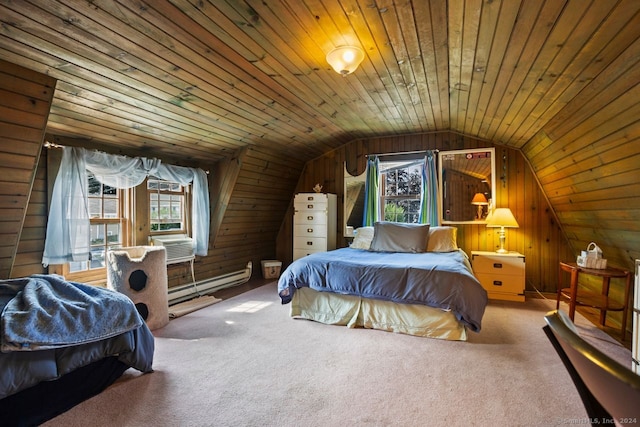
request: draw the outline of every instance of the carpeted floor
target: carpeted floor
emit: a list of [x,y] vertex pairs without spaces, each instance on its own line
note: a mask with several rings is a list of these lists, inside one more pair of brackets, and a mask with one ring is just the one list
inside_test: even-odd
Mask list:
[[[273,283],[173,320],[167,327],[154,331],[156,338],[155,373],[141,376],[130,369],[122,379],[98,396],[85,402],[46,424],[52,426],[404,426],[431,425],[465,426],[526,425],[558,425],[585,422],[586,415],[573,384],[542,330],[544,314],[555,307],[555,302],[532,298],[525,303],[491,302],[485,314],[481,334],[470,333],[469,342],[451,342],[362,329],[350,329],[288,318],[289,306],[282,306]],[[576,320],[580,330],[605,351],[628,366],[630,362],[630,352],[577,315]]]

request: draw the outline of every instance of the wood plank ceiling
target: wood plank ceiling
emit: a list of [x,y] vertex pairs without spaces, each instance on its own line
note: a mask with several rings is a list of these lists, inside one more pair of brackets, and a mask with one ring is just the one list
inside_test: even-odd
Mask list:
[[[448,129],[520,149],[530,140],[544,146],[545,136],[538,133],[575,99],[585,103],[601,94],[602,88],[591,90],[592,84],[616,62],[637,68],[640,2],[636,0],[431,0],[208,0],[0,0],[0,58],[58,78],[47,132],[58,135],[91,138],[107,146],[154,150],[156,156],[182,154],[186,161],[215,161],[247,145],[272,147],[304,162],[357,138]],[[356,73],[342,78],[329,67],[324,57],[334,46],[361,45],[367,56]]]

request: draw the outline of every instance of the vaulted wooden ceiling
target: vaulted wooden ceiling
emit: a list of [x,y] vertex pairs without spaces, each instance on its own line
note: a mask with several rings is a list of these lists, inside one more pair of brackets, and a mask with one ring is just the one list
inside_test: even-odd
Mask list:
[[[0,58],[55,77],[58,81],[48,124],[48,133],[93,139],[107,145],[153,150],[159,155],[180,153],[187,159],[214,161],[248,145],[272,146],[299,160],[309,160],[356,138],[447,129],[521,149],[529,142],[545,146],[566,117],[566,106],[575,104],[575,110],[602,96],[611,80],[624,81],[629,88],[637,85],[638,37],[640,30],[640,3],[636,0],[431,0],[152,0],[2,0],[0,8]],[[360,45],[367,55],[356,72],[343,78],[329,67],[324,57],[334,46]]]

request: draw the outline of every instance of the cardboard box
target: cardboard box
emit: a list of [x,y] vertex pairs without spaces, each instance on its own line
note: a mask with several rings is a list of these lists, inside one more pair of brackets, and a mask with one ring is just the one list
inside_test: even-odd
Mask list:
[[264,279],[275,279],[279,278],[282,266],[282,262],[277,260],[261,260],[262,267],[262,271]]

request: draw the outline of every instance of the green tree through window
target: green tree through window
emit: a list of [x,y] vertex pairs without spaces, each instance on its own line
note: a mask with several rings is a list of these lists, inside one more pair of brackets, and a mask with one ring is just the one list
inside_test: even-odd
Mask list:
[[383,163],[383,167],[384,171],[381,177],[381,205],[383,210],[382,217],[385,221],[409,223],[418,223],[420,216],[420,205],[422,190],[422,168],[419,161],[414,160],[402,162]]
[[181,184],[149,178],[147,181],[147,186],[149,194],[150,220],[150,231],[183,231],[185,228],[185,189]]

